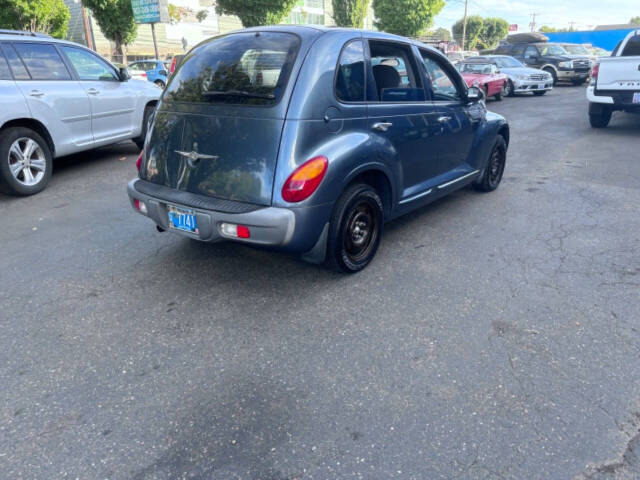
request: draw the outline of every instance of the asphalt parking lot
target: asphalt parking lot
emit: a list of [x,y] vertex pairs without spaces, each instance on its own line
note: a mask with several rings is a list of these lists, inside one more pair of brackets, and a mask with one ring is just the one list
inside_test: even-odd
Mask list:
[[513,130],[504,181],[496,192],[482,195],[468,188],[387,226],[378,256],[366,270],[354,276],[343,276],[296,259],[228,243],[210,245],[155,231],[151,223],[130,209],[124,187],[135,174],[136,146],[127,144],[59,160],[48,189],[30,198],[0,197],[0,478],[13,479],[391,479],[640,479],[640,182],[640,117],[617,113],[607,130],[592,130],[588,124],[584,87],[558,87],[544,97],[510,98],[487,106],[507,117]]

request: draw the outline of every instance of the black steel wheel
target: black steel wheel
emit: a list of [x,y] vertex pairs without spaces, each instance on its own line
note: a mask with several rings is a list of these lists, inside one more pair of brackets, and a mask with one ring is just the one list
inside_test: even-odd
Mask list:
[[482,177],[473,183],[474,188],[481,191],[488,192],[495,190],[499,185],[502,179],[506,162],[507,145],[505,139],[500,135],[498,135],[488,160],[487,166]]
[[327,261],[330,265],[339,271],[349,273],[354,273],[366,267],[376,254],[381,236],[384,217],[382,202],[376,191],[368,184],[355,184],[345,190],[336,204],[330,225],[328,242]]

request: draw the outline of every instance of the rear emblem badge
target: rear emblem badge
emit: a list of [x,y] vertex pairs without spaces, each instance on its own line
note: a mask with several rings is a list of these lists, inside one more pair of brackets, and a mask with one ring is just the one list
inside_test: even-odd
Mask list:
[[199,160],[204,159],[209,159],[214,160],[218,159],[218,156],[206,154],[198,153],[197,150],[198,145],[195,141],[193,145],[193,150],[190,152],[175,150],[175,154],[176,153],[186,158],[188,162],[193,167]]

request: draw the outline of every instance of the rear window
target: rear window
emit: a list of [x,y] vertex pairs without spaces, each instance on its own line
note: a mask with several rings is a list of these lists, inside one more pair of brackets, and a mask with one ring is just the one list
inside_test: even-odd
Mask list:
[[30,43],[14,43],[14,46],[29,72],[33,80],[70,80],[71,77],[63,61],[53,45],[48,44]]
[[195,48],[182,61],[167,89],[164,97],[166,101],[197,103],[212,103],[262,105],[271,105],[279,101],[285,89],[299,46],[299,38],[292,34],[268,32],[232,34],[214,39]]
[[622,51],[621,56],[640,56],[640,35],[635,35],[630,38]]

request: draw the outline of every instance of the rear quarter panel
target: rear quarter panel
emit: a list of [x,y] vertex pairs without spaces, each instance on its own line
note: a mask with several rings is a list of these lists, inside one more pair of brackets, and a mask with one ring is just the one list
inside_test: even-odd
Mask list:
[[31,118],[32,116],[26,100],[21,91],[13,80],[0,80],[0,104],[2,107],[0,110],[0,125],[3,125],[9,121],[22,118]]

